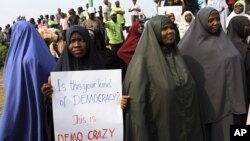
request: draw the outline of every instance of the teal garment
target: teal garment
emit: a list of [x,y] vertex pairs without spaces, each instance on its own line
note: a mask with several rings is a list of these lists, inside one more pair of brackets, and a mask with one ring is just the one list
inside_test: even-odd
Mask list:
[[200,117],[199,105],[197,99],[196,86],[193,79],[188,71],[180,54],[175,44],[167,47],[162,45],[161,32],[161,27],[168,23],[171,23],[169,19],[165,16],[155,16],[148,21],[137,47],[137,48],[128,68],[123,85],[124,94],[128,94],[131,98],[127,104],[125,112],[125,141],[203,141],[203,130]]

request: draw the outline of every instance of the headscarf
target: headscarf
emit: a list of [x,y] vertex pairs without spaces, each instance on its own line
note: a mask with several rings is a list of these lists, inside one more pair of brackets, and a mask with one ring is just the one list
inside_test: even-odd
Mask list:
[[235,47],[232,42],[224,32],[221,28],[218,33],[214,34],[210,33],[208,27],[208,19],[211,13],[214,13],[215,9],[210,7],[205,7],[200,10],[197,14],[196,19],[178,45],[186,63],[188,67],[198,86],[199,100],[202,105],[202,111],[206,111],[203,114],[203,119],[205,123],[209,123],[218,121],[229,114],[242,114],[246,112],[245,96],[246,92],[244,80],[244,71],[243,61],[240,54]]
[[121,69],[122,71],[122,78],[124,78],[126,71],[126,65],[123,61],[123,60],[118,57],[115,53],[106,47],[105,41],[103,36],[100,30],[94,30],[94,41],[95,46],[97,49],[98,54],[100,55],[101,60],[105,66],[106,69]]
[[167,140],[172,141],[202,141],[203,137],[201,123],[199,115],[199,109],[194,81],[189,73],[179,52],[175,44],[167,46],[162,44],[161,30],[168,24],[174,24],[165,16],[159,15],[151,18],[147,23],[144,30],[133,57],[128,67],[123,86],[124,94],[128,94],[131,98],[126,107],[125,136],[125,141],[150,141],[154,140],[159,141]]
[[[187,30],[188,30],[189,27],[194,20],[195,18],[191,11],[185,11],[182,16],[181,19],[180,23],[179,24],[178,29],[180,34],[180,38],[182,38]],[[191,14],[192,18],[193,19],[189,22],[188,23],[185,19],[185,17],[187,14]]]
[[10,45],[6,59],[4,70],[4,82],[5,100],[3,112],[0,125],[0,140],[3,141],[47,141],[46,137],[44,123],[44,117],[43,98],[41,92],[41,85],[47,81],[50,72],[55,65],[55,61],[50,53],[48,48],[46,44],[33,25],[26,21],[18,21],[13,27],[13,33],[11,38]]
[[233,42],[235,46],[240,52],[244,59],[246,56],[247,49],[249,46],[246,42],[247,35],[244,35],[244,27],[247,21],[249,21],[249,19],[247,17],[243,16],[236,16],[238,17],[233,17],[228,26],[227,31],[228,36],[230,37]]
[[250,16],[246,14],[246,8],[245,1],[243,0],[237,0],[239,1],[235,2],[234,6],[239,4],[243,5],[243,11],[241,13],[237,14],[236,14],[234,10],[233,10],[227,18],[226,23],[226,28],[228,28],[229,23],[232,18],[236,16],[239,16],[243,15],[249,18],[250,18]]
[[[67,30],[66,37],[66,45],[63,50],[62,54],[57,62],[56,66],[53,71],[67,71],[86,70],[93,70],[104,69],[104,65],[101,61],[97,52],[96,48],[91,41],[88,30],[78,25],[73,25]],[[86,43],[87,49],[87,51],[84,57],[80,58],[76,58],[70,53],[69,49],[70,39],[72,35],[75,32],[77,32],[82,36]],[[49,140],[52,141],[54,140],[54,133],[53,120],[52,103],[51,98],[46,97],[45,102],[45,110],[46,128],[49,136]]]
[[[104,65],[101,61],[99,57],[96,49],[91,41],[88,31],[88,30],[78,25],[73,25],[67,30],[66,35],[66,46],[65,46],[61,56],[59,59],[55,68],[54,71],[67,71],[86,70],[91,70],[104,69]],[[69,51],[70,38],[74,32],[78,32],[84,39],[86,43],[87,48],[87,52],[84,57],[80,58],[75,58]]]
[[250,98],[250,52],[249,50],[250,46],[248,43],[247,45],[246,39],[248,35],[245,35],[244,31],[244,27],[249,20],[247,17],[243,16],[235,16],[237,17],[233,17],[229,24],[227,31],[228,36],[230,37],[235,46],[241,54],[244,60],[245,64],[245,68],[247,76],[246,79],[247,77],[248,98]]
[[125,41],[121,47],[118,51],[117,55],[128,65],[134,54],[136,48],[141,36],[141,32],[140,34],[138,31],[140,24],[139,22],[135,22],[132,26],[127,37]]

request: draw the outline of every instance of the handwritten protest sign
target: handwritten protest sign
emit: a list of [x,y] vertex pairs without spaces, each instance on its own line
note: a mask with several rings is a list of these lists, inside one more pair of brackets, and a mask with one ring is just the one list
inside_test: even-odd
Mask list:
[[121,70],[96,70],[94,71],[77,71],[55,72],[51,72],[51,81],[53,88],[54,93],[52,97],[55,138],[56,141],[123,141],[123,123],[122,110],[120,107],[120,102],[122,94],[121,87],[122,87],[121,76]]
[[182,6],[165,6],[163,7],[158,7],[158,14],[161,15],[166,15],[166,13],[174,13],[175,17],[175,23],[179,24],[178,23],[180,22],[181,18],[182,10]]

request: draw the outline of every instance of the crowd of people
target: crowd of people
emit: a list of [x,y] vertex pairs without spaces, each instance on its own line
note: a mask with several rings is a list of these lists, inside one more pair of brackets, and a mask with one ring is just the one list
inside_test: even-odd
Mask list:
[[[28,21],[23,17],[19,17],[13,26],[8,25],[4,31],[6,36],[10,41],[4,68],[4,85],[5,97],[4,108],[0,123],[0,141],[55,141],[54,132],[52,102],[53,89],[50,78],[50,72],[63,71],[95,70],[112,69],[122,69],[122,75],[123,95],[120,105],[124,112],[124,135],[124,141],[230,141],[230,125],[245,125],[247,117],[250,98],[250,45],[249,41],[250,31],[250,19],[246,9],[246,1],[242,0],[235,1],[230,13],[225,14],[230,18],[223,19],[222,13],[227,7],[220,9],[213,7],[205,7],[195,10],[187,8],[194,3],[183,1],[164,1],[164,5],[184,5],[188,3],[183,12],[180,23],[175,23],[175,14],[168,11],[163,15],[157,15],[150,18],[146,18],[136,0],[131,0],[131,6],[128,11],[131,15],[131,28],[124,19],[125,11],[118,0],[114,2],[114,8],[108,0],[103,0],[103,5],[97,10],[86,3],[86,9],[78,6],[77,11],[70,9],[67,13],[63,13],[59,7],[55,15],[46,16],[41,15],[36,21],[32,18]],[[155,0],[159,5],[161,1]]]

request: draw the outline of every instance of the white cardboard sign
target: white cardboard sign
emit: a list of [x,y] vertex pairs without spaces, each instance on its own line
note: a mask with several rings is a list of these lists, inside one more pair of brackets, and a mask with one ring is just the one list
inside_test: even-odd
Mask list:
[[122,89],[121,70],[95,70],[93,71],[78,71],[56,72],[51,72],[51,81],[53,88],[53,93],[52,97],[55,138],[56,141],[123,141],[123,121],[122,110],[120,107],[120,102],[122,95]]

